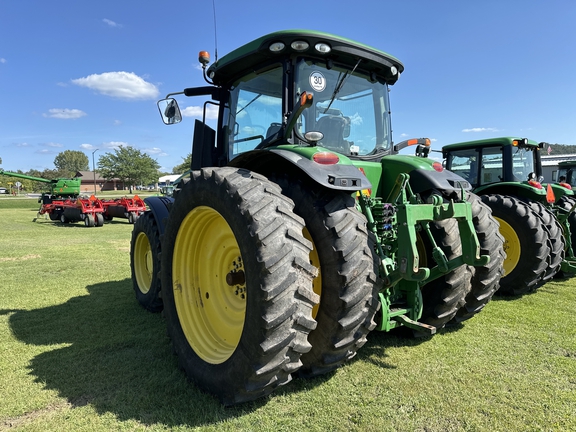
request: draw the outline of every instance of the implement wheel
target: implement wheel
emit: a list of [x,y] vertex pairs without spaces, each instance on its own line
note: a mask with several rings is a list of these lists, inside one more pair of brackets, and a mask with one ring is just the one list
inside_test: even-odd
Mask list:
[[465,299],[465,304],[459,310],[451,322],[455,324],[469,319],[482,310],[499,288],[499,282],[504,272],[503,264],[506,256],[503,246],[504,240],[498,229],[500,225],[492,215],[490,208],[483,203],[477,195],[467,192],[467,198],[472,206],[473,222],[480,245],[480,255],[490,255],[490,262],[484,266],[471,267],[472,273],[471,289]]
[[319,275],[314,282],[314,291],[320,295],[320,304],[314,316],[317,322],[317,328],[310,333],[308,339],[313,348],[302,356],[303,367],[298,372],[299,376],[311,377],[332,371],[355,356],[357,351],[367,342],[366,336],[375,326],[374,316],[379,306],[378,295],[378,262],[373,247],[373,241],[368,235],[365,217],[355,209],[355,199],[348,193],[308,186],[300,182],[290,182],[287,178],[271,179],[281,185],[284,194],[293,199],[295,206],[294,211],[305,220],[306,228],[314,247],[311,262],[319,268]]
[[154,215],[150,212],[146,212],[136,221],[132,232],[130,252],[130,258],[133,288],[135,292],[137,300],[144,308],[152,312],[160,312],[163,308],[163,304],[160,295],[161,290],[160,271],[160,257],[161,245],[159,237],[159,230]]
[[542,221],[527,204],[514,197],[495,194],[497,195],[485,195],[480,198],[492,211],[493,216],[500,224],[499,232],[504,238],[504,248],[506,255],[504,262],[504,274],[500,281],[500,287],[497,294],[506,295],[520,295],[534,290],[542,284],[542,280],[548,267],[550,258],[550,249],[548,245],[549,240],[547,232]]
[[102,227],[104,224],[104,218],[102,214],[103,213],[96,213],[95,216],[95,226],[98,227]]
[[95,220],[93,215],[91,214],[86,214],[84,220],[85,226],[88,227],[94,227],[95,225]]
[[318,272],[309,262],[311,243],[303,237],[304,222],[292,212],[293,202],[281,195],[279,188],[262,176],[243,169],[225,167],[191,172],[192,178],[179,192],[169,215],[161,257],[164,310],[170,336],[181,367],[200,388],[217,396],[224,405],[231,405],[263,396],[291,380],[291,374],[301,367],[300,356],[311,349],[306,337],[316,324],[312,317],[312,308],[319,298],[312,290],[313,278]]

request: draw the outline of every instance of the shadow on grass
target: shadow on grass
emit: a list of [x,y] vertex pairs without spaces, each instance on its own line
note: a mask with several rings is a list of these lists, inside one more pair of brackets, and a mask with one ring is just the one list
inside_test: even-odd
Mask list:
[[[213,397],[201,392],[186,380],[185,375],[178,369],[176,357],[172,353],[170,342],[166,335],[165,324],[161,316],[144,311],[133,297],[131,279],[88,285],[89,295],[72,298],[65,303],[35,310],[3,310],[0,314],[10,314],[9,323],[14,336],[26,344],[46,346],[46,350],[32,359],[29,366],[30,374],[47,389],[54,390],[74,406],[90,405],[100,413],[111,412],[120,420],[136,420],[148,425],[163,424],[168,427],[207,425],[246,414],[265,404],[267,398],[226,409]],[[297,391],[298,385],[291,389],[289,383],[287,391]]]
[[[26,344],[46,346],[46,350],[32,359],[29,366],[29,373],[47,389],[54,390],[74,406],[90,405],[99,413],[112,412],[120,421],[135,420],[147,425],[162,424],[168,427],[210,425],[247,414],[266,404],[270,397],[304,391],[322,384],[333,377],[331,373],[312,379],[296,379],[275,391],[271,396],[230,408],[224,408],[217,399],[199,390],[189,382],[179,368],[166,333],[165,323],[160,314],[152,314],[143,310],[134,299],[131,279],[87,285],[88,295],[75,297],[62,304],[34,310],[3,310],[0,314],[10,314],[9,323],[14,336]],[[365,361],[390,370],[397,366],[387,362],[386,348],[402,346],[413,346],[426,342],[429,338],[414,338],[408,329],[401,328],[389,333],[371,331],[366,342],[351,363]]]

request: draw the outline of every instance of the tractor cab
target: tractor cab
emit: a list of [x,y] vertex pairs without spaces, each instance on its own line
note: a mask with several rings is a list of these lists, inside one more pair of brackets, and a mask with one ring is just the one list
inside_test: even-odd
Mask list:
[[573,161],[563,161],[558,164],[559,168],[557,174],[557,180],[559,184],[571,190],[576,187],[576,163]]
[[443,147],[443,154],[446,168],[468,180],[475,189],[484,186],[496,183],[508,182],[533,184],[542,182],[542,172],[540,158],[540,154],[543,144],[532,140],[507,137],[503,137],[448,145]]
[[[223,166],[242,155],[244,160],[254,157],[251,153],[262,149],[285,146],[294,152],[294,147],[307,148],[310,153],[330,152],[357,160],[379,160],[383,156],[394,152],[391,133],[388,86],[395,83],[404,69],[400,61],[381,51],[337,36],[311,31],[286,31],[269,34],[230,53],[207,68],[209,55],[203,51],[199,57],[204,66],[206,80],[215,87],[187,88],[183,93],[188,96],[204,94],[210,95],[219,108],[219,121],[217,133],[206,126],[204,122],[197,121],[193,153],[193,170],[205,166]],[[158,103],[165,124],[177,123],[182,119],[176,100],[171,95]]]

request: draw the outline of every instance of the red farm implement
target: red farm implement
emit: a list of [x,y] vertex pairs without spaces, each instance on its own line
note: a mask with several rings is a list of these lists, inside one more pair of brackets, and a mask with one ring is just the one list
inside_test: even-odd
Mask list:
[[104,220],[103,212],[104,208],[101,200],[100,200],[93,195],[88,198],[78,198],[54,199],[47,195],[41,198],[42,204],[38,213],[38,216],[47,214],[50,219],[54,221],[58,220],[64,224],[71,222],[84,221],[85,225],[89,227],[97,226],[98,227],[103,226]]
[[136,195],[132,198],[125,197],[117,199],[106,200],[102,200],[104,211],[103,216],[105,220],[110,221],[115,217],[120,218],[126,218],[130,224],[133,224],[146,209],[146,205],[142,199]]

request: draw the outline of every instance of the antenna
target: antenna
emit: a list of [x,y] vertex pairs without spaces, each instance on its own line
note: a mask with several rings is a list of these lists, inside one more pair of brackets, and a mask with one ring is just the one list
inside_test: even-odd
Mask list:
[[213,5],[213,10],[214,28],[215,48],[215,61],[219,60],[218,59],[217,46],[217,32],[216,19],[216,15],[215,0],[212,1]]

